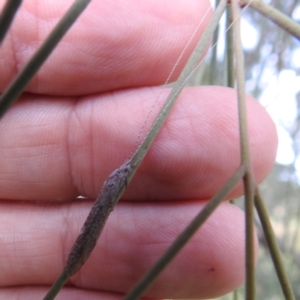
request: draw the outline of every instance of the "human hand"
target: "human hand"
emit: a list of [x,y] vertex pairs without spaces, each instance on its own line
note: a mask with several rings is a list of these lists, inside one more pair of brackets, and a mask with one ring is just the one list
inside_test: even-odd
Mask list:
[[[145,119],[158,96],[161,104],[168,91],[154,86],[164,83],[172,67],[209,5],[209,1],[173,1],[162,5],[160,1],[130,1],[94,1],[70,30],[27,89],[27,93],[14,105],[0,122],[1,153],[0,210],[0,272],[1,299],[41,299],[62,270],[69,251],[107,175],[124,162],[136,145],[136,141]],[[236,94],[233,90],[216,86],[188,88],[184,91],[121,201],[111,215],[94,251],[84,267],[72,278],[56,299],[119,299],[152,265],[198,212],[236,170],[239,164],[239,151]],[[145,296],[153,298],[207,298],[226,293],[240,285],[244,278],[244,236],[243,213],[235,206],[223,203],[148,291]],[[45,0],[42,5],[34,1],[25,1],[0,52],[2,66],[0,74],[2,90],[31,55],[72,1],[53,2]],[[257,183],[266,176],[274,161],[277,141],[275,127],[263,108],[249,97],[248,102],[249,128],[252,158]],[[241,195],[241,184],[232,192],[231,197]],[[81,201],[75,198],[80,195],[90,198]],[[208,23],[208,17],[202,26],[202,31]],[[160,106],[156,105],[152,117]]]

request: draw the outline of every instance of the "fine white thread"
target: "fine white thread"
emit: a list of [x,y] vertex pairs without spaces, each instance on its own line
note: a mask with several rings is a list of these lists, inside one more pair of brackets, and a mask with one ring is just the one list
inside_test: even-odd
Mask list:
[[[180,89],[184,86],[194,73],[200,66],[203,62],[204,58],[202,58],[196,66],[191,72],[186,79],[182,84],[179,89]],[[243,9],[239,15],[238,19],[240,19],[242,15],[253,0],[251,0]],[[225,31],[223,36],[227,35],[226,34],[237,21],[236,19],[235,21],[230,24]],[[210,50],[214,49],[217,46],[218,42],[218,41],[214,44],[213,44]]]

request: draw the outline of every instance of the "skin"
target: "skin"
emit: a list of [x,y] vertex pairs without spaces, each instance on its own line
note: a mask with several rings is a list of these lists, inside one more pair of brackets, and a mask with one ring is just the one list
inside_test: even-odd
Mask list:
[[[204,13],[209,9],[209,1],[189,1],[175,0],[161,5],[161,1],[107,1],[93,1],[27,88],[26,92],[0,122],[0,199],[0,288],[0,299],[42,299],[51,284],[61,272],[68,253],[107,175],[124,162],[137,147],[137,137],[154,102],[159,99],[144,129],[144,134],[168,91],[155,86],[164,83],[171,69]],[[101,238],[87,263],[68,283],[57,299],[120,299],[159,257],[189,222],[235,171],[239,164],[239,151],[236,96],[235,91],[221,87],[196,87],[185,89],[162,130],[120,202],[110,216]],[[243,212],[236,207],[224,202],[149,290],[145,296],[153,298],[203,298],[214,297],[227,293],[244,282],[244,237]],[[72,1],[32,1],[25,1],[1,49],[0,88],[3,89],[25,63]],[[266,177],[275,160],[277,141],[275,126],[263,108],[249,96],[247,100],[251,152],[256,182],[260,182]],[[180,70],[194,46],[192,42],[179,66]],[[242,195],[242,187],[240,183],[229,197]],[[202,24],[198,37],[209,21],[210,12]],[[178,76],[178,69],[173,75],[172,81]],[[82,200],[75,199],[80,195],[87,198]]]

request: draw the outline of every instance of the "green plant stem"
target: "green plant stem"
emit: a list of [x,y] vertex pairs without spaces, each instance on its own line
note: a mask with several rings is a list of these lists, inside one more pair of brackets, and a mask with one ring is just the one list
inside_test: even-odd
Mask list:
[[243,182],[244,182],[245,198],[246,238],[246,259],[245,263],[246,267],[246,300],[255,300],[255,268],[254,245],[254,183],[250,155],[248,133],[246,103],[245,91],[244,68],[244,63],[240,29],[240,10],[238,0],[232,0],[232,13],[233,19],[234,45],[234,49],[236,60],[236,68],[235,68],[237,83],[238,109],[239,117],[240,140],[241,158],[241,164],[245,166],[246,170]]
[[65,34],[77,19],[90,2],[92,0],[76,0],[64,16],[55,27],[51,33],[37,51],[24,68],[15,78],[6,89],[3,93],[0,98],[0,119],[8,109],[17,99],[22,93],[28,84],[39,69],[54,49]]
[[238,295],[238,290],[237,289],[233,291],[232,298],[234,300],[238,300],[239,296]]
[[216,9],[212,18],[209,24],[204,32],[195,49],[193,53],[188,61],[175,84],[172,89],[159,114],[151,128],[143,141],[136,152],[133,156],[131,160],[131,164],[133,169],[137,169],[142,160],[156,137],[159,131],[176,101],[179,95],[188,79],[191,75],[191,73],[197,64],[199,59],[203,54],[210,39],[218,24],[220,19],[224,12],[226,7],[227,0],[221,0],[220,3]]
[[257,188],[255,196],[255,205],[264,233],[270,252],[277,275],[284,295],[286,300],[295,300],[295,297],[287,275],[281,253],[277,243],[275,235],[273,231],[271,223],[269,219],[268,213],[258,189]]
[[298,24],[293,20],[279,11],[262,2],[263,1],[255,0],[243,0],[239,3],[242,5],[247,5],[247,4],[258,12],[265,16],[266,18],[271,20],[280,27],[295,37],[300,40],[300,25]]
[[63,286],[66,282],[68,278],[67,274],[64,272],[62,272],[62,273],[57,279],[54,284],[53,284],[51,289],[43,299],[44,300],[51,300],[55,298]]
[[227,77],[226,75],[226,86],[234,88],[235,84],[234,63],[234,56],[233,43],[234,45],[233,38],[233,32],[232,25],[233,21],[231,9],[231,4],[230,2],[227,6],[226,13],[226,28],[228,28],[226,32],[226,59],[223,60],[226,62]]
[[[217,74],[217,55],[219,31],[219,26],[218,24],[214,33],[212,43],[213,47],[212,52],[210,63],[208,79],[208,83],[211,85],[212,85],[216,84]],[[215,6],[217,7],[219,5],[220,1],[221,0],[216,0]]]
[[7,33],[10,26],[18,9],[22,2],[22,0],[7,0],[0,17],[0,44],[2,44],[2,42]]
[[211,199],[203,209],[193,220],[186,228],[176,239],[169,248],[160,258],[158,261],[123,299],[124,300],[134,300],[139,299],[142,295],[149,287],[157,277],[165,268],[185,245],[189,240],[195,233],[205,222],[212,213],[234,187],[238,182],[245,174],[245,169],[242,165],[214,197]]

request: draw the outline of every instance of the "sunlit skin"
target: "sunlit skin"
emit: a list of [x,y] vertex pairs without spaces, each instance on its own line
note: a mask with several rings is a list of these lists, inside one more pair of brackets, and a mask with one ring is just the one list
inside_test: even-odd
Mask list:
[[[146,131],[169,90],[157,87],[165,82],[174,64],[200,20],[210,6],[209,1],[177,0],[161,2],[157,0],[102,1],[92,2],[63,40],[28,87],[27,91],[0,122],[0,199],[0,299],[42,299],[53,282],[62,270],[68,253],[106,177],[126,160],[136,148],[139,133],[154,102],[160,96],[146,126]],[[236,95],[234,90],[222,87],[189,87],[183,91],[170,116],[121,200],[111,215],[93,253],[83,268],[71,278],[57,299],[120,299],[160,256],[189,222],[232,175],[240,164]],[[244,282],[244,214],[239,208],[224,202],[147,292],[145,296],[153,298],[211,298],[227,293]],[[23,3],[10,32],[0,49],[0,87],[2,91],[30,57],[73,1],[38,1],[28,0]],[[255,100],[248,96],[247,101],[251,153],[256,182],[261,182],[267,175],[274,163],[277,145],[276,129],[268,114]],[[178,68],[182,68],[196,41],[190,44]],[[242,184],[238,185],[228,197],[242,195]],[[212,11],[202,22],[198,38],[208,24]],[[178,69],[171,77],[174,81],[179,73]],[[79,194],[87,198],[78,201]]]

